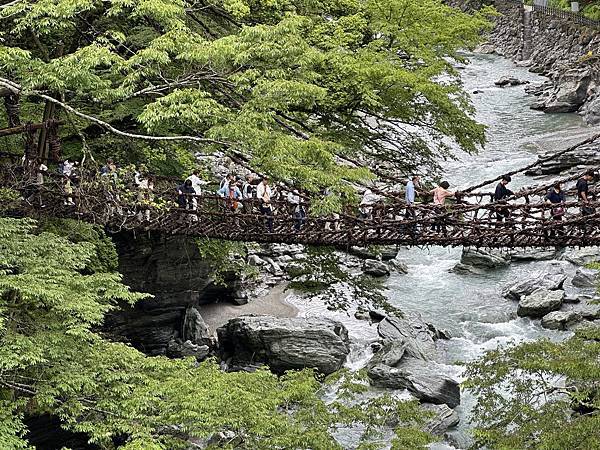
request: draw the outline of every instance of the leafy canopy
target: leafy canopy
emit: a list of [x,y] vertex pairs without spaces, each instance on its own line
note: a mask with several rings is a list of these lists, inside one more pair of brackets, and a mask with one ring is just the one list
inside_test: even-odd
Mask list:
[[[149,147],[159,152],[179,152],[182,146],[207,152],[218,149],[248,157],[254,168],[316,192],[328,186],[335,193],[349,191],[346,181],[369,179],[373,175],[365,166],[386,172],[436,169],[439,159],[450,156],[453,144],[473,153],[484,140],[483,128],[471,118],[472,108],[451,62],[461,59],[457,51],[474,46],[489,23],[483,14],[468,15],[445,5],[441,0],[287,0],[272,2],[241,0],[19,0],[0,10],[0,86],[19,91],[25,105],[37,104],[37,119],[41,119],[41,100],[63,99],[71,108],[68,128],[76,142],[83,136],[88,145],[105,138],[101,127],[88,125],[81,113],[112,123],[115,128],[134,134],[148,133],[165,136],[189,136],[186,142],[144,141],[134,149],[145,159]],[[131,145],[132,137],[120,135],[121,145]]]
[[[423,418],[414,402],[402,402],[387,396],[368,398],[355,397],[367,388],[361,380],[353,381],[344,373],[337,374],[326,385],[318,381],[312,371],[291,372],[280,378],[264,369],[253,373],[223,373],[213,360],[198,364],[192,359],[169,360],[163,357],[149,357],[122,343],[109,342],[98,330],[106,313],[117,308],[117,301],[133,302],[143,295],[130,292],[120,281],[120,275],[106,272],[89,273],[90,262],[97,256],[95,246],[87,242],[73,243],[49,232],[40,232],[33,221],[0,218],[0,443],[16,449],[29,447],[25,437],[24,415],[48,413],[58,417],[65,429],[86,433],[91,441],[105,449],[168,449],[189,448],[189,441],[210,436],[219,431],[233,432],[235,439],[224,447],[254,449],[291,448],[340,449],[331,432],[339,428],[361,424],[362,438],[370,440],[363,448],[381,448],[376,439],[382,426],[396,422],[398,448],[418,448],[431,441],[431,436],[418,430]],[[342,397],[327,404],[320,398],[334,383],[342,386]]]
[[596,327],[579,329],[573,337],[560,343],[543,340],[490,351],[478,361],[469,365],[467,371],[468,381],[466,385],[477,397],[477,404],[473,411],[476,424],[476,448],[503,449],[516,449],[533,448],[543,450],[582,449],[600,449],[600,344],[600,328]]

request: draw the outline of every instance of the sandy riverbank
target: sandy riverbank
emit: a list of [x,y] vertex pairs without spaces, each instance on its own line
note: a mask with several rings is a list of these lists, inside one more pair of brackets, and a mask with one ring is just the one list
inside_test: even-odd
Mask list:
[[230,319],[244,315],[254,314],[255,315],[267,315],[284,318],[297,316],[299,311],[298,309],[286,301],[287,297],[293,293],[290,291],[286,291],[287,283],[282,283],[272,288],[265,296],[252,300],[248,304],[242,305],[235,305],[227,303],[216,303],[199,306],[199,310],[210,331],[214,333],[216,329],[227,323]]

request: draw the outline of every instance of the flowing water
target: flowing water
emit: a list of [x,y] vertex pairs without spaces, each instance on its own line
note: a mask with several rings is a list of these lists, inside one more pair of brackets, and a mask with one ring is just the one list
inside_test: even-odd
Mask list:
[[[471,361],[487,350],[511,342],[547,337],[559,340],[567,335],[563,332],[551,332],[542,328],[539,322],[516,317],[516,303],[503,298],[500,293],[503,286],[511,281],[531,275],[549,262],[512,263],[506,268],[493,270],[481,275],[450,273],[450,269],[460,260],[461,248],[446,249],[433,247],[428,249],[402,249],[398,258],[408,264],[409,274],[394,274],[386,281],[389,301],[404,311],[421,314],[425,320],[449,331],[454,338],[447,341],[438,341],[440,350],[439,362],[445,365],[449,374],[462,380],[462,362]],[[502,76],[508,75],[534,82],[543,82],[542,78],[499,57],[488,55],[471,56],[471,63],[461,71],[466,92],[483,91],[472,95],[478,121],[486,125],[488,142],[484,150],[476,155],[461,154],[459,160],[445,163],[446,176],[452,187],[460,189],[484,179],[491,178],[534,161],[540,150],[560,149],[588,135],[591,131],[576,114],[548,115],[528,109],[532,98],[524,94],[523,87],[496,88],[493,82]],[[355,368],[364,364],[369,356],[368,343],[376,338],[375,327],[353,320],[343,313],[326,313],[342,321],[349,327],[351,336],[355,339],[349,365]],[[468,445],[470,410],[475,400],[467,392],[463,392],[461,404],[457,410],[462,421],[450,434],[458,449]],[[291,301],[307,316],[324,314],[323,307],[293,297]],[[514,188],[533,183],[531,178],[517,176],[510,187]],[[435,444],[435,449],[452,448],[444,444]]]

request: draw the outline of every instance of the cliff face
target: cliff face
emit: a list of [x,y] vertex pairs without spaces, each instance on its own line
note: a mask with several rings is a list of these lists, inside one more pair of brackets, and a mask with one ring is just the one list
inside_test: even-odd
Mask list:
[[226,287],[215,285],[211,277],[211,268],[207,261],[203,260],[193,239],[184,237],[165,237],[153,234],[137,236],[127,233],[113,236],[119,255],[119,271],[123,276],[124,282],[134,290],[153,294],[154,298],[141,301],[132,308],[126,307],[108,317],[105,324],[107,331],[116,336],[123,338],[142,351],[151,355],[166,354],[169,343],[179,339],[184,341],[190,337],[184,335],[184,324],[186,315],[195,315],[194,306],[219,301],[229,301],[234,297],[235,279]]

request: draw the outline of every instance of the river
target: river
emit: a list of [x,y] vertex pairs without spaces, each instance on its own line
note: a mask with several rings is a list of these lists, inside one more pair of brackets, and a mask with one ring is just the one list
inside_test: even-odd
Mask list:
[[[449,373],[461,381],[463,368],[460,363],[471,361],[486,351],[507,343],[544,337],[558,340],[567,336],[566,332],[552,332],[541,328],[539,321],[516,317],[516,303],[503,298],[500,293],[503,286],[509,282],[533,274],[550,261],[511,263],[507,268],[491,270],[481,275],[450,273],[450,269],[460,260],[462,248],[401,248],[398,258],[408,264],[409,274],[393,274],[386,282],[388,301],[404,311],[421,314],[425,320],[449,331],[453,337],[447,341],[439,341],[439,362],[445,365]],[[491,178],[534,161],[540,151],[550,149],[560,149],[588,135],[591,131],[576,114],[559,114],[549,115],[528,109],[532,97],[524,95],[523,86],[503,88],[496,87],[494,83],[499,77],[508,75],[533,82],[543,82],[543,78],[515,65],[506,59],[490,55],[469,55],[470,64],[460,69],[465,90],[470,93],[477,90],[482,93],[472,94],[477,120],[487,126],[487,143],[484,149],[476,155],[458,154],[459,160],[444,162],[445,174],[453,189],[463,188],[478,181]],[[306,316],[325,314],[341,321],[348,327],[354,342],[348,365],[355,369],[363,366],[370,356],[369,343],[377,338],[375,327],[353,319],[349,313],[325,311],[323,305],[293,296],[289,300]],[[457,427],[449,432],[450,440],[456,447],[443,443],[433,445],[432,449],[464,448],[469,445],[470,413],[475,399],[463,390],[461,404],[457,409],[461,422]],[[517,188],[534,182],[530,177],[516,176],[509,187]]]

